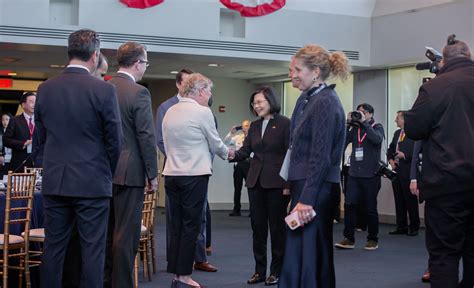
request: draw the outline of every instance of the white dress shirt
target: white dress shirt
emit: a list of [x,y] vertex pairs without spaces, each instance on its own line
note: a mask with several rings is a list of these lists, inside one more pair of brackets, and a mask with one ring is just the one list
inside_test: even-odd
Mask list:
[[228,149],[220,138],[216,129],[213,115],[210,109],[197,103],[194,99],[184,97],[175,105],[170,108],[166,113],[163,120],[162,126],[164,146],[167,156],[163,175],[170,176],[187,176],[212,175],[212,167],[211,152],[223,159],[227,159]]

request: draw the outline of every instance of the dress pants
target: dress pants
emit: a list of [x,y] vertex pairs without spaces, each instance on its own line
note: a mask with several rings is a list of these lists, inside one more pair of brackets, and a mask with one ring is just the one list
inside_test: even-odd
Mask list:
[[[294,230],[287,228],[287,238],[283,266],[278,287],[283,288],[335,288],[335,275],[333,251],[333,211],[336,204],[336,196],[334,190],[332,189],[333,183],[324,182],[320,188],[319,194],[317,199],[313,206],[316,216],[312,221],[305,225]],[[291,181],[291,211],[297,204],[305,184],[305,180]]]
[[[396,222],[398,230],[405,230],[409,228],[411,232],[419,229],[420,223],[418,205],[418,198],[410,192],[409,185],[410,187],[410,179],[405,178],[400,175],[392,181],[396,212]],[[408,225],[407,213],[408,213],[410,224]]]
[[209,203],[207,200],[206,207],[207,205],[206,212],[206,248],[211,246],[212,242],[212,221],[210,209],[209,204]]
[[379,224],[377,206],[377,196],[381,186],[381,181],[380,176],[377,176],[369,178],[363,178],[348,176],[348,184],[345,201],[345,217],[344,221],[345,225],[344,232],[344,237],[352,241],[355,241],[354,233],[356,226],[356,205],[363,202],[367,208],[367,217],[368,235],[367,239],[378,242],[378,236]]
[[[426,200],[425,205],[426,239],[426,243],[429,254],[429,270],[431,274],[430,284],[432,288],[472,288],[474,284],[474,190],[472,190],[438,197]],[[459,263],[461,257],[463,262],[463,278],[458,287]]]
[[191,275],[193,266],[197,239],[202,225],[202,221],[208,186],[209,176],[204,174],[203,176],[165,176],[165,187],[168,198],[170,217],[172,219],[171,224],[169,244],[167,254],[168,261],[167,272],[179,275]]
[[[361,229],[365,231],[367,228],[367,208],[365,207],[365,203],[361,202],[359,202],[356,206],[356,228]],[[345,196],[346,194],[348,183],[349,172],[350,166],[344,165],[343,166],[341,172],[341,181],[342,191]]]
[[138,250],[141,228],[141,224],[144,195],[144,187],[137,187],[118,185],[113,184],[113,197],[111,200],[108,231],[107,238],[107,244],[104,279],[104,288],[128,288],[133,287],[133,276],[134,260]]
[[87,288],[103,288],[103,282],[106,235],[110,198],[106,197],[102,198],[84,198],[44,195],[43,200],[45,236],[44,251],[42,256],[41,273],[41,288],[60,288],[62,284],[62,276],[64,259],[74,222],[76,222],[81,244],[82,264],[82,271],[80,283],[80,287]]
[[80,287],[80,280],[82,268],[82,261],[81,252],[80,239],[76,224],[74,224],[71,234],[70,240],[67,249],[64,262],[62,278],[63,288],[76,288]]
[[247,178],[247,174],[249,169],[250,163],[247,159],[243,161],[237,162],[234,167],[233,177],[234,187],[234,206],[233,211],[236,212],[240,212],[241,210],[241,192],[243,185],[243,180]]
[[285,244],[285,232],[286,232],[284,219],[287,214],[287,208],[290,197],[283,195],[283,188],[273,189],[266,189],[261,187],[258,180],[254,188],[249,188],[249,199],[251,219],[251,223],[253,234],[253,246],[254,258],[256,263],[255,268],[255,273],[259,273],[262,277],[266,275],[267,267],[267,246],[268,230],[270,230],[271,244],[271,250],[272,258],[270,268],[270,275],[280,276],[280,274]]
[[202,224],[201,225],[197,240],[196,245],[194,260],[196,262],[202,263],[203,262],[207,262],[206,244],[207,236],[207,211],[208,207],[207,194],[206,197],[206,202],[203,208]]

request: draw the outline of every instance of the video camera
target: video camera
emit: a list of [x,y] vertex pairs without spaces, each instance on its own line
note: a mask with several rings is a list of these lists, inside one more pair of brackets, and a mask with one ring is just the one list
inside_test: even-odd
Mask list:
[[[416,64],[416,69],[419,70],[428,70],[432,73],[436,74],[438,73],[440,68],[439,66],[440,62],[443,58],[441,53],[435,49],[431,47],[426,46],[427,51],[426,49],[425,56],[431,61],[429,62],[425,62]],[[456,40],[456,34],[452,34],[448,36],[447,43],[448,46],[451,45],[458,43],[458,40]]]
[[427,51],[426,49],[425,56],[431,61],[429,62],[425,62],[416,64],[416,69],[419,70],[428,70],[432,73],[437,74],[439,70],[440,69],[439,64],[442,59],[442,54],[434,48],[426,46]]

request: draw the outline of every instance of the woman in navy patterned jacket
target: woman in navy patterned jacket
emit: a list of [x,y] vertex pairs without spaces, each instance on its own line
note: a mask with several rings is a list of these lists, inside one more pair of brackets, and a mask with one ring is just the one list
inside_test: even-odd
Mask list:
[[[288,230],[284,262],[278,287],[287,288],[303,287],[308,288],[330,288],[335,287],[335,278],[333,258],[332,235],[332,217],[336,202],[336,195],[331,191],[332,183],[340,183],[340,165],[345,137],[345,115],[340,101],[334,89],[335,85],[327,85],[324,81],[331,75],[344,79],[348,76],[350,68],[346,56],[341,52],[330,53],[320,46],[314,45],[307,45],[297,51],[295,57],[295,68],[292,79],[299,84],[299,89],[303,92],[297,101],[291,120],[291,134],[290,147],[291,151],[288,180],[291,184],[291,211],[298,213],[299,220],[305,225],[295,230]],[[316,217],[311,216],[312,210],[316,211]]]

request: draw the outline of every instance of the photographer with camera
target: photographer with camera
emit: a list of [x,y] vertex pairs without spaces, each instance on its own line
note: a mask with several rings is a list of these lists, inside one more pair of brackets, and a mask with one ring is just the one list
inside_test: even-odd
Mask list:
[[[414,146],[414,141],[406,136],[404,129],[404,115],[405,111],[398,111],[395,121],[399,129],[394,132],[394,136],[387,152],[387,158],[392,169],[397,173],[397,177],[392,180],[392,184],[394,196],[396,212],[396,222],[397,226],[395,230],[389,232],[390,235],[405,234],[409,236],[417,236],[420,223],[418,208],[418,198],[410,192],[410,177],[411,163]],[[407,212],[408,213],[410,225],[408,226]]]
[[[429,270],[431,274],[431,287],[455,288],[472,288],[474,284],[474,209],[474,159],[473,155],[474,139],[474,67],[469,46],[463,41],[456,40],[454,35],[450,35],[447,44],[443,49],[443,57],[438,74],[435,78],[421,86],[418,97],[411,110],[405,114],[405,131],[407,136],[415,140],[423,140],[423,157],[421,174],[417,184],[420,192],[420,199],[425,201],[426,244],[429,254]],[[463,258],[463,280],[458,284],[459,260]]]
[[335,248],[346,249],[353,249],[355,241],[354,233],[356,224],[356,205],[361,202],[364,203],[367,210],[368,241],[364,249],[369,250],[374,250],[378,248],[378,229],[379,224],[377,206],[377,196],[382,183],[379,175],[381,148],[384,137],[384,130],[382,125],[373,119],[374,109],[370,104],[364,103],[357,106],[357,111],[349,113],[347,121],[348,127],[345,144],[345,148],[350,143],[352,143],[352,151],[350,161],[349,175],[345,197],[345,219],[344,238],[342,241],[335,244]]

